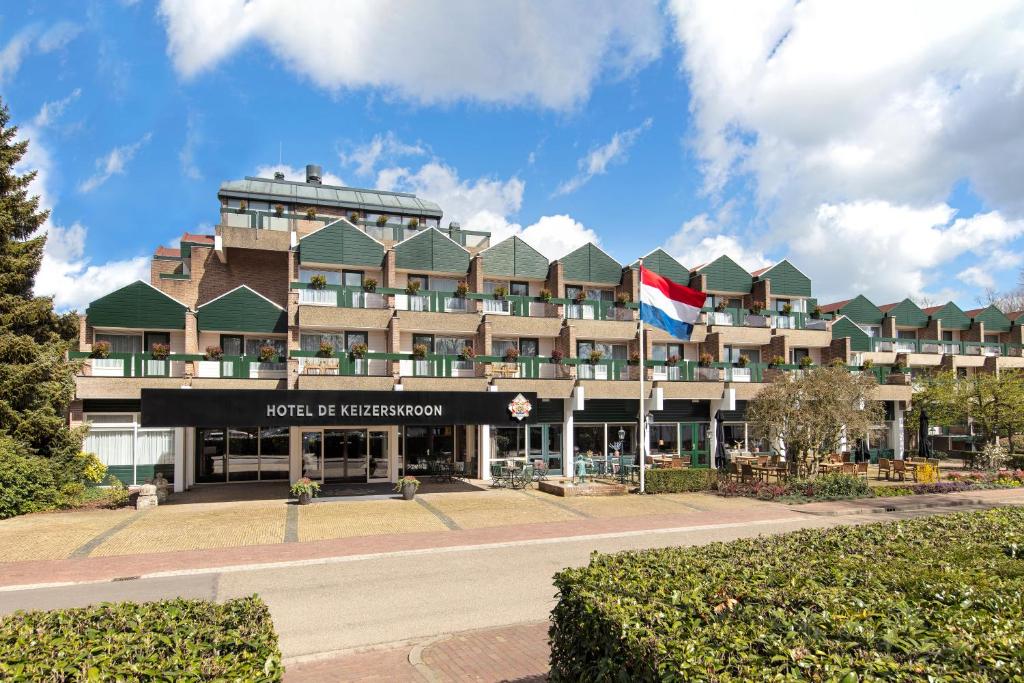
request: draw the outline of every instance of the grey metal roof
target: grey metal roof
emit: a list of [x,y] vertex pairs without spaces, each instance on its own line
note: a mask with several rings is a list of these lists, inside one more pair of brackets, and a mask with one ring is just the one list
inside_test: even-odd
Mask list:
[[247,177],[242,180],[225,181],[221,184],[218,196],[256,200],[301,202],[309,204],[335,206],[356,210],[399,212],[440,218],[443,214],[440,206],[433,202],[418,198],[413,194],[327,185],[310,184],[300,181],[281,180],[253,177]]

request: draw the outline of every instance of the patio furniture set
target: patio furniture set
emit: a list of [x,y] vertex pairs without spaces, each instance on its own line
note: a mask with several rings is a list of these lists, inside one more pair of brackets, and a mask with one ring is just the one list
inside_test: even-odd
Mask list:
[[912,477],[914,482],[918,481],[918,468],[923,465],[932,465],[935,469],[936,475],[940,477],[939,463],[938,459],[913,458],[906,460],[892,460],[884,458],[880,458],[878,464],[878,475],[877,477],[880,481],[884,472],[885,480],[894,480],[905,481],[908,474]]

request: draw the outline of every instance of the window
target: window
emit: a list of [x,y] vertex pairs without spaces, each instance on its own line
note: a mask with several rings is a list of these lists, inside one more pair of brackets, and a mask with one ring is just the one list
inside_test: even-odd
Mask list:
[[220,346],[225,356],[239,356],[243,355],[244,345],[244,340],[242,336],[238,335],[221,335],[220,340]]
[[604,424],[597,425],[578,425],[574,426],[574,450],[577,455],[584,455],[588,454],[602,456],[605,454],[604,430]]
[[881,337],[881,327],[874,325],[857,325],[870,337]]
[[446,292],[453,292],[456,290],[458,283],[458,279],[435,277],[431,279],[431,286],[433,291]]
[[304,333],[300,335],[300,348],[302,351],[315,352],[319,351],[321,342],[325,342],[331,345],[333,349],[340,350],[346,348],[345,343],[345,333],[316,333],[310,334]]
[[282,338],[259,338],[247,337],[245,341],[245,355],[250,356],[259,356],[261,347],[268,346],[275,348],[278,356],[286,356],[286,340]]
[[912,330],[897,330],[897,338],[902,339],[916,339],[917,335],[916,331]]
[[299,273],[299,281],[305,283],[309,283],[313,276],[319,275],[325,278],[327,284],[332,285],[337,285],[341,284],[341,272],[330,270],[320,270],[316,269],[300,268]]
[[365,345],[368,349],[368,333],[364,331],[358,332],[345,332],[345,343],[344,348],[349,351],[353,350],[353,347],[359,344]]
[[810,356],[809,349],[805,348],[792,348],[791,351],[791,363],[795,365],[799,365],[802,360]]
[[147,352],[152,352],[154,345],[161,344],[169,348],[170,342],[170,334],[166,332],[145,332],[145,347]]
[[942,340],[950,342],[955,341],[953,331],[942,331]]
[[602,352],[602,360],[625,360],[627,357],[627,345],[593,341],[577,341],[577,357],[581,358],[585,358],[589,357],[591,351],[596,349]]
[[448,337],[436,336],[433,342],[433,351],[438,354],[449,355],[458,355],[465,346],[472,346],[472,340],[464,338],[452,337]]
[[529,296],[529,282],[516,282],[514,281],[510,283],[509,289],[509,293],[514,296]]
[[494,339],[492,342],[492,355],[500,357],[504,357],[505,353],[511,348],[518,350],[518,344],[516,339]]
[[683,358],[682,344],[654,344],[652,347],[652,352],[651,356],[652,360],[664,361],[671,356],[675,356],[678,360]]
[[539,354],[539,341],[535,338],[520,338],[519,343],[520,356],[531,357],[537,357]]
[[428,352],[433,352],[434,346],[434,339],[433,335],[425,334],[414,334],[412,344],[414,348],[420,345],[426,346]]
[[984,339],[985,343],[999,343],[999,334],[985,334]]
[[141,334],[122,334],[96,333],[94,337],[94,342],[105,342],[109,343],[111,352],[116,353],[142,353],[143,337]]
[[608,449],[608,455],[616,455],[616,450],[618,455],[624,455],[635,454],[636,450],[636,424],[607,424]]
[[786,305],[790,305],[793,311],[793,307],[791,301],[788,299],[780,299],[778,298],[774,300],[774,310],[781,313]]
[[678,453],[678,425],[674,424],[655,424],[650,426],[650,442],[649,449],[650,453],[662,455],[667,454],[674,454]]
[[509,284],[508,282],[493,280],[484,280],[484,293],[490,294],[494,294],[495,290],[502,287],[509,289]]
[[410,274],[407,278],[408,285],[412,285],[419,282],[420,291],[425,291],[430,289],[430,278],[426,275],[418,275]]
[[363,287],[364,275],[363,271],[343,271],[342,278],[342,284],[347,287],[355,287],[359,288]]
[[727,345],[725,348],[724,361],[735,364],[739,363],[740,356],[746,356],[749,362],[758,364],[761,360],[761,354],[760,349],[750,348],[744,348]]
[[739,423],[723,423],[724,442],[727,449],[747,450],[746,431],[746,423],[741,422]]

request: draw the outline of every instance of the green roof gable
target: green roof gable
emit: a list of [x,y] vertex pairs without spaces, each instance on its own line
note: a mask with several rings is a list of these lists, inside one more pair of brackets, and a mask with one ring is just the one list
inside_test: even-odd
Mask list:
[[881,324],[885,313],[863,295],[859,295],[849,301],[836,311],[837,315],[844,315],[851,319],[854,323],[875,325]]
[[870,351],[870,339],[867,333],[862,330],[854,321],[847,317],[841,317],[832,323],[831,329],[832,333],[832,339],[839,339],[849,337],[851,342],[851,350],[856,351]]
[[322,228],[299,239],[299,263],[319,263],[362,266],[377,268],[381,266],[384,255],[384,248],[382,244],[344,220],[338,220]]
[[[687,284],[689,281],[689,271],[675,259],[662,249],[658,248],[643,257],[644,263],[644,267],[672,281],[682,284]],[[638,268],[639,261],[633,263],[631,267]]]
[[935,320],[941,320],[943,330],[966,330],[970,328],[971,324],[971,320],[954,302],[949,302],[930,313],[930,319]]
[[517,236],[513,236],[480,253],[485,275],[543,280],[547,278],[549,264],[547,259],[538,251]]
[[[694,272],[698,275],[702,274],[706,276],[706,290],[714,292],[725,292],[750,293],[753,279],[748,272],[727,256],[723,255],[711,262],[700,267]],[[691,277],[691,282],[696,278]]]
[[910,326],[921,328],[926,327],[928,322],[928,315],[914,302],[908,298],[900,302],[895,306],[886,312],[886,316],[895,319],[897,325]]
[[184,329],[186,306],[141,280],[139,280],[94,301],[88,307],[86,313],[88,322],[92,327],[111,328],[123,328],[147,330],[171,330]]
[[285,310],[245,285],[242,285],[198,307],[197,312],[197,326],[199,331],[237,332],[258,333],[282,333],[287,331],[287,318]]
[[783,260],[761,273],[755,279],[760,281],[769,280],[771,284],[770,289],[773,296],[779,295],[786,296],[809,297],[811,293],[811,280],[787,260]]
[[999,309],[994,305],[990,305],[980,311],[974,316],[973,320],[977,322],[984,322],[985,333],[1009,332],[1012,326],[1012,321]]
[[395,246],[396,266],[401,269],[428,272],[439,272],[463,275],[468,271],[470,257],[469,252],[433,227],[401,242]]
[[620,284],[622,276],[622,266],[599,248],[592,243],[587,243],[559,259],[563,267],[563,273],[565,280],[571,282],[592,283],[616,285]]

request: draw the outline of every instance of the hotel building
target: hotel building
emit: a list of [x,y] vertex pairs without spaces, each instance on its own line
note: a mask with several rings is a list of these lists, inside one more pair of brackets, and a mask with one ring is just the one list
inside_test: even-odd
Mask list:
[[[992,308],[963,312],[953,304],[922,310],[909,300],[878,306],[862,297],[819,306],[808,277],[786,260],[751,274],[725,255],[707,264],[681,264],[660,248],[643,256],[644,267],[709,294],[702,320],[686,342],[645,327],[645,368],[638,367],[637,262],[621,264],[594,244],[586,244],[552,262],[517,236],[493,244],[489,235],[444,222],[441,207],[415,195],[323,185],[317,166],[307,166],[306,181],[251,177],[223,183],[218,193],[220,219],[212,234],[185,233],[178,248],[157,248],[148,282],[137,281],[92,302],[81,316],[79,346],[70,356],[81,363],[70,421],[91,424],[85,446],[128,484],[143,483],[160,471],[179,491],[203,483],[312,478],[327,482],[381,482],[425,472],[431,459],[446,459],[467,475],[487,480],[493,464],[511,458],[542,460],[551,473],[571,474],[576,453],[635,455],[645,437],[652,453],[666,454],[691,467],[714,467],[716,417],[722,417],[728,449],[768,450],[767,439],[746,422],[746,403],[776,376],[839,360],[853,372],[873,372],[886,417],[871,436],[871,450],[903,453],[903,416],[911,400],[912,373],[935,365],[972,372],[1024,366],[1022,324]],[[649,434],[638,434],[640,371],[646,374],[644,409],[650,416]],[[527,416],[508,408],[520,393],[531,404]]]

